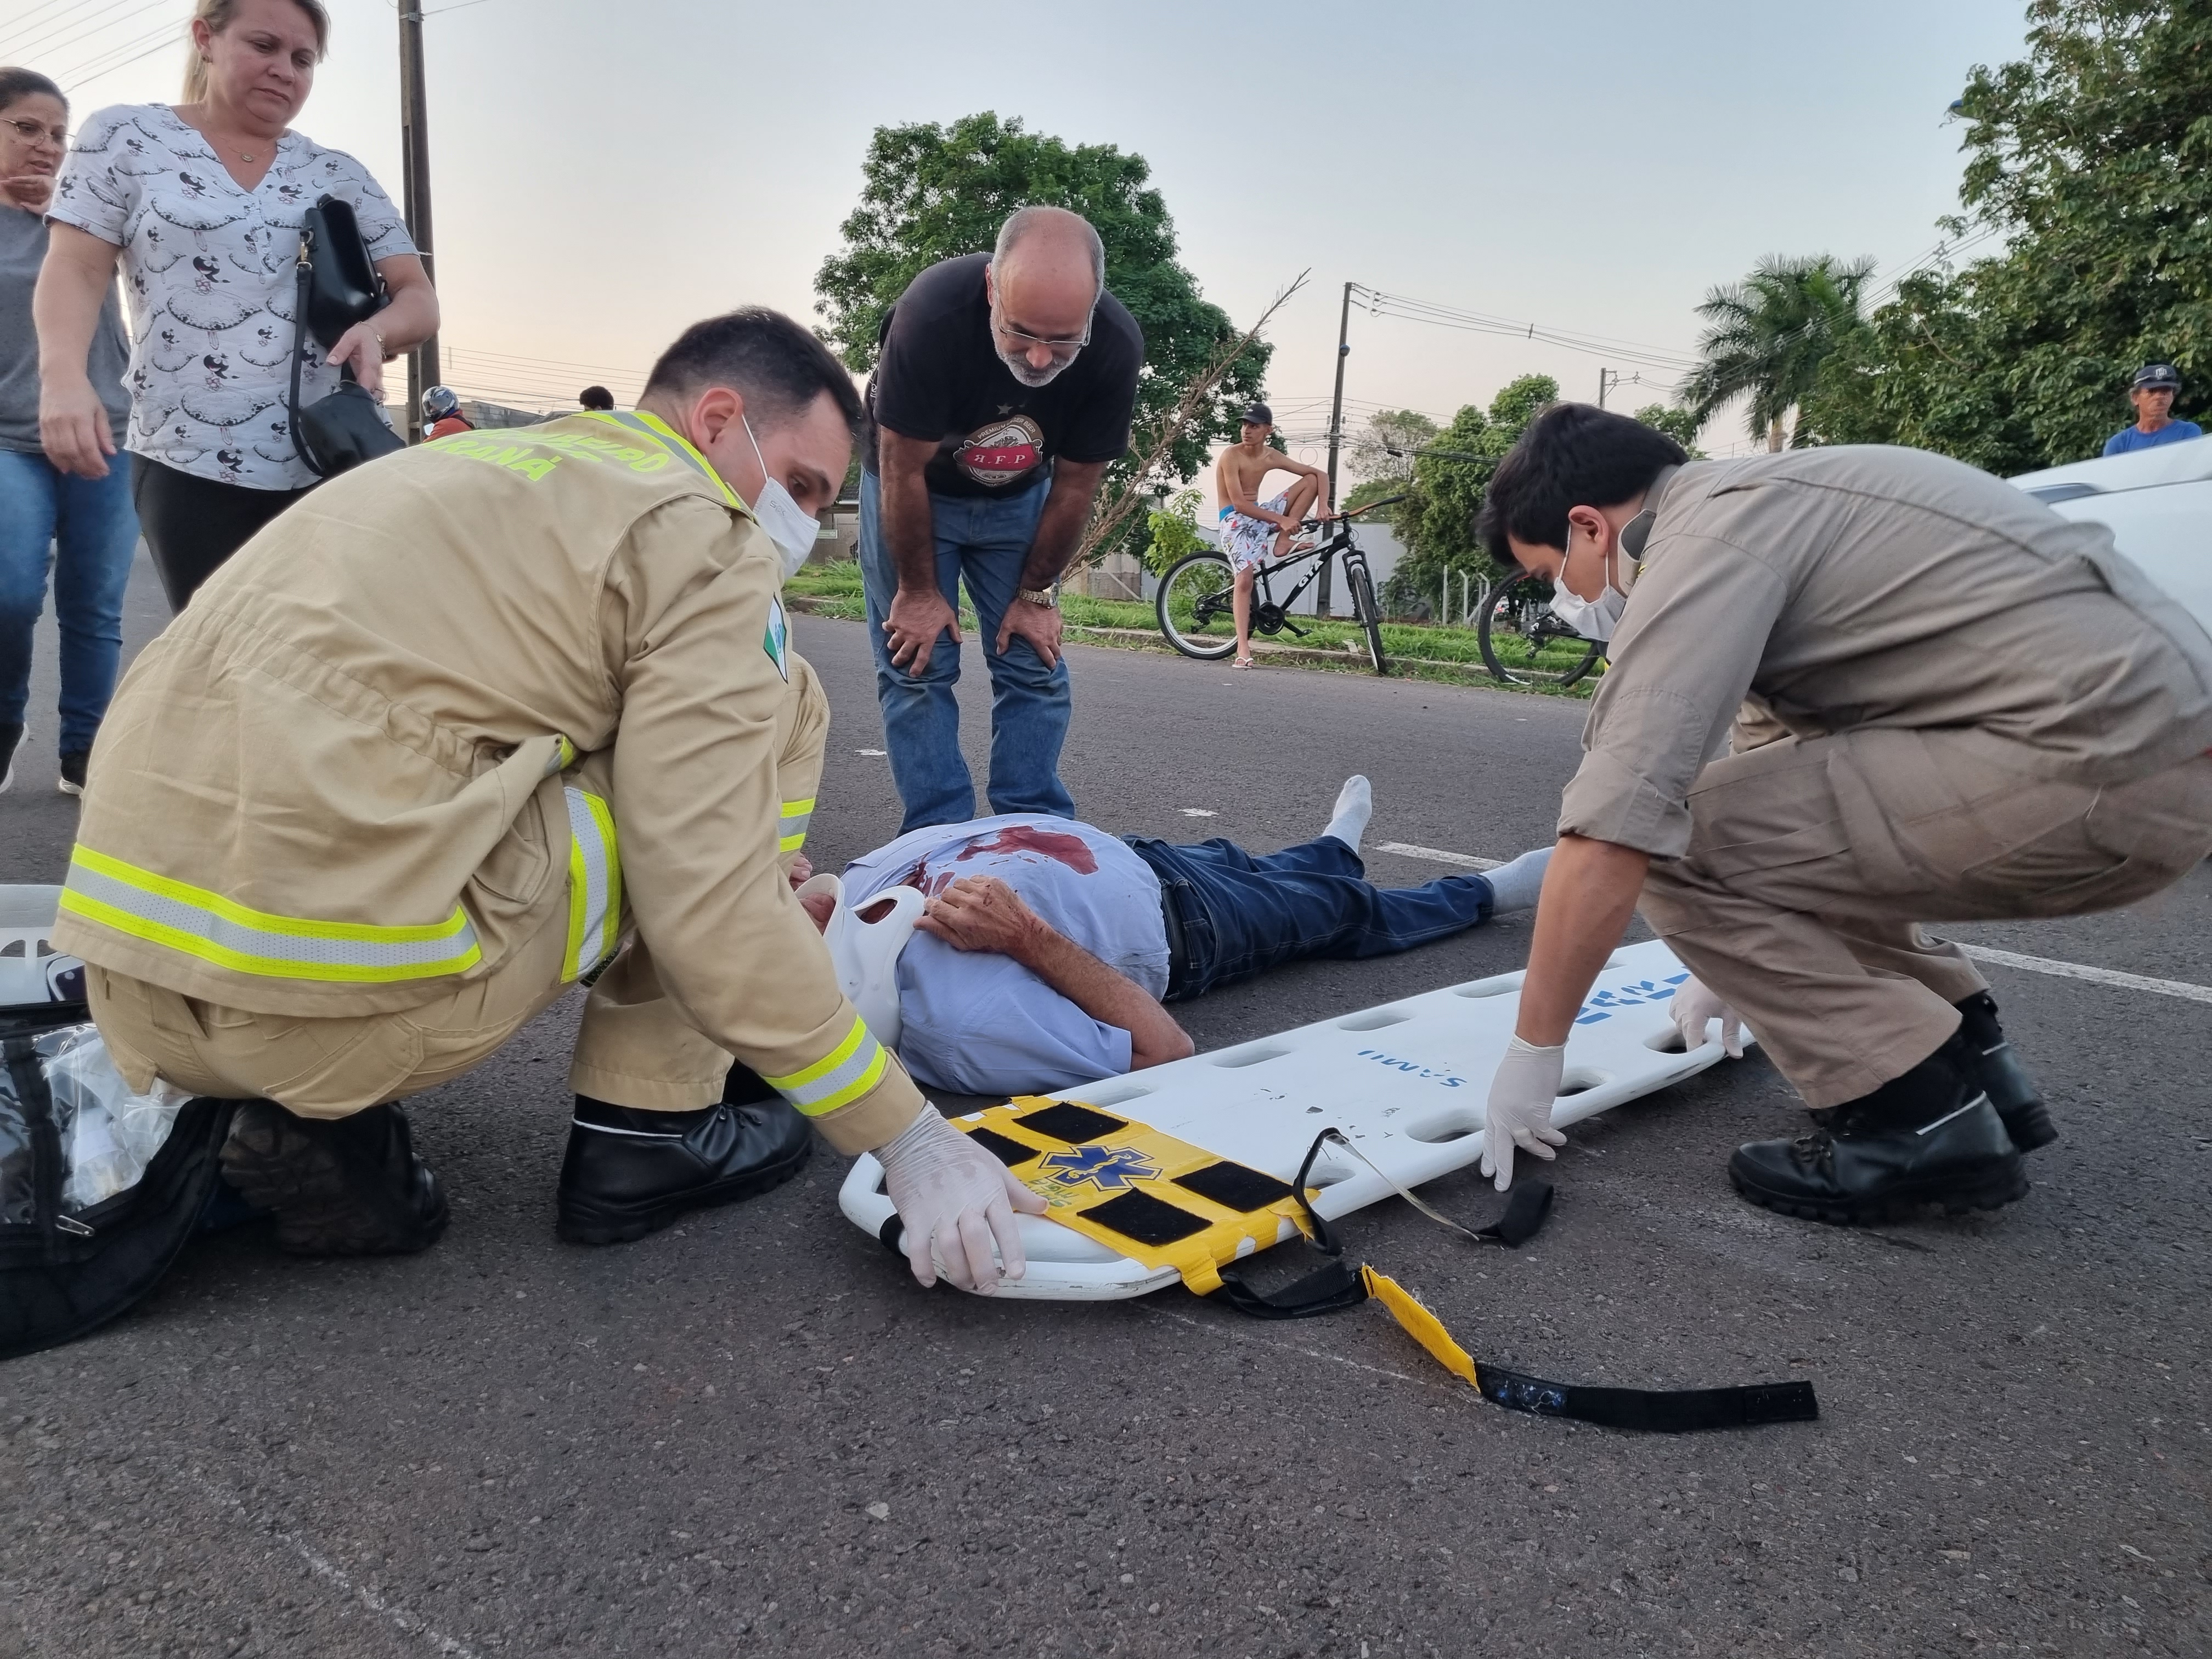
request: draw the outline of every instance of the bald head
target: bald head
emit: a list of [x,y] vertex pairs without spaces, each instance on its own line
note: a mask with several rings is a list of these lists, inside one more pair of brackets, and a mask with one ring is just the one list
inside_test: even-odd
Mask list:
[[1020,209],[1006,220],[998,237],[991,266],[994,295],[1004,323],[1023,333],[1051,340],[1082,336],[1103,290],[1104,256],[1099,234],[1083,216],[1060,208],[1033,205]]

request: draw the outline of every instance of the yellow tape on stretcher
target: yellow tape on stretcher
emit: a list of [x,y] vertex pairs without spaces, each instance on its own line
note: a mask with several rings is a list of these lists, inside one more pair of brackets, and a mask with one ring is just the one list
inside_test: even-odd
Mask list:
[[[1010,1173],[1046,1200],[1050,1218],[1152,1268],[1173,1267],[1194,1294],[1209,1294],[1221,1286],[1219,1268],[1285,1239],[1284,1223],[1305,1230],[1295,1198],[1287,1194],[1262,1208],[1240,1212],[1176,1184],[1176,1177],[1232,1160],[1103,1108],[1089,1108],[1121,1121],[1121,1127],[1078,1142],[1065,1140],[1021,1123],[1022,1117],[1069,1103],[1024,1096],[957,1125],[966,1131],[982,1129],[1036,1150],[1041,1157],[1012,1166]],[[1207,1224],[1203,1230],[1165,1245],[1152,1245],[1090,1218],[1084,1213],[1131,1191],[1145,1194]]]

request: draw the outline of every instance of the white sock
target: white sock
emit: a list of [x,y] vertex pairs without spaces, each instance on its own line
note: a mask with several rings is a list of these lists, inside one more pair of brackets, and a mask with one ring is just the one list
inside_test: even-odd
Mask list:
[[1532,908],[1536,904],[1553,848],[1547,846],[1525,852],[1516,859],[1496,869],[1483,872],[1493,892],[1492,915],[1503,915]]
[[1332,817],[1322,834],[1340,839],[1357,853],[1373,809],[1371,784],[1364,775],[1354,775],[1345,781],[1334,803]]

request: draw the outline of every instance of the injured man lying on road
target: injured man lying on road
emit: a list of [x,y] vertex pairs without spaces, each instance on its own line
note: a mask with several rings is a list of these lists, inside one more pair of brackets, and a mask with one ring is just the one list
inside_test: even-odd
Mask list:
[[897,963],[902,1060],[925,1088],[997,1096],[1055,1091],[1180,1059],[1193,1052],[1192,1042],[1163,1006],[1294,961],[1315,957],[1360,958],[1400,952],[1534,905],[1551,848],[1534,850],[1487,874],[1455,874],[1413,889],[1380,889],[1367,882],[1358,848],[1372,808],[1369,781],[1356,775],[1342,787],[1331,822],[1319,838],[1259,858],[1220,838],[1184,847],[1144,836],[1119,837],[1076,821],[1024,813],[918,829],[854,862],[843,875],[847,901],[856,914],[872,918],[875,896],[904,884],[928,895],[928,906]]

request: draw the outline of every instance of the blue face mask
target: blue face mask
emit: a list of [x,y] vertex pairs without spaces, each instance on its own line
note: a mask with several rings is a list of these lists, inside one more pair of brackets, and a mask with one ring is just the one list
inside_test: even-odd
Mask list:
[[783,554],[785,579],[796,573],[811,556],[819,534],[819,521],[799,507],[783,484],[769,473],[757,439],[747,419],[744,423],[763,472],[764,483],[757,500],[750,505],[757,519]]

